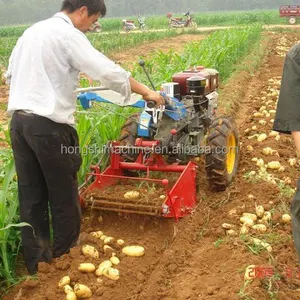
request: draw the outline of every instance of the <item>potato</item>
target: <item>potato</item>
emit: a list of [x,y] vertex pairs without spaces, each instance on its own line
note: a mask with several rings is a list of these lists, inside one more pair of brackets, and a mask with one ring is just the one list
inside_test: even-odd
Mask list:
[[285,224],[287,224],[291,222],[291,216],[289,214],[286,214],[282,215],[282,222]]
[[114,249],[108,245],[104,245],[103,249],[104,253],[107,253],[111,251],[112,253],[114,250]]
[[272,247],[267,243],[262,241],[261,240],[256,238],[252,238],[253,243],[256,245],[260,245],[265,248],[268,252],[271,252],[272,251]]
[[231,229],[226,231],[226,235],[233,237],[233,236],[237,236],[237,233],[233,230]]
[[259,123],[261,125],[266,125],[267,122],[264,120],[260,120]]
[[257,232],[262,233],[266,232],[267,229],[265,225],[263,224],[255,224],[257,225],[253,225],[252,228],[254,230]]
[[107,236],[103,234],[100,238],[103,242],[107,237]]
[[279,132],[273,131],[272,131],[269,133],[269,137],[277,137],[279,134]]
[[127,246],[122,249],[122,253],[123,253],[128,256],[139,257],[144,255],[145,254],[145,250],[144,247],[138,246]]
[[90,273],[94,272],[96,268],[94,264],[90,263],[81,263],[78,268],[79,271],[82,272],[86,273]]
[[77,297],[80,298],[88,298],[92,297],[92,293],[89,287],[88,287],[85,285],[76,283],[74,287],[74,291]]
[[115,256],[114,256],[110,258],[110,262],[114,265],[118,265],[120,262],[119,258]]
[[260,160],[259,158],[256,164],[258,167],[264,167],[264,160],[260,158]]
[[103,232],[101,231],[98,231],[96,232],[89,233],[94,237],[97,238],[101,239],[100,238],[103,234]]
[[290,165],[290,166],[294,166],[298,163],[297,162],[296,158],[290,158],[288,161]]
[[267,168],[271,169],[276,170],[280,169],[281,165],[279,161],[271,161],[273,162],[269,162],[267,165]]
[[249,231],[248,227],[243,225],[240,230],[240,234],[243,235],[247,234]]
[[98,267],[95,273],[97,277],[98,276],[102,276],[103,275],[103,271],[106,269],[108,269],[112,267],[112,262],[110,260],[106,260],[102,262]]
[[240,220],[242,224],[243,222],[243,226],[250,227],[252,227],[254,225],[254,221],[251,219],[247,217],[241,217]]
[[267,138],[267,136],[264,132],[263,134],[260,134],[257,139],[258,142],[262,142],[263,141]]
[[139,192],[135,191],[129,191],[124,194],[124,198],[129,199],[137,199],[139,196],[140,195]]
[[227,230],[235,228],[234,227],[234,225],[226,223],[223,223],[222,226],[222,228]]
[[104,239],[104,244],[108,244],[112,242],[114,239],[113,237],[108,237]]
[[256,205],[256,215],[260,218],[262,218],[264,214],[264,207],[262,205],[258,205],[257,207]]
[[257,216],[255,214],[249,213],[243,213],[243,217],[245,217],[254,220],[252,221],[256,221],[257,220]]
[[58,286],[59,288],[63,288],[65,286],[70,284],[70,280],[71,281],[69,276],[65,276],[59,281]]
[[255,149],[250,145],[248,145],[247,148],[248,151],[253,151]]
[[84,245],[82,248],[82,252],[85,256],[93,258],[99,258],[99,253],[95,247],[87,245]]
[[63,288],[64,291],[67,295],[69,292],[73,292],[73,290],[71,286],[69,285],[65,285]]
[[98,268],[99,268],[103,267],[108,268],[112,267],[112,262],[110,260],[106,260],[101,263],[100,264]]
[[112,268],[108,268],[107,270],[107,268],[103,270],[103,275],[108,278],[112,280],[119,280],[120,274],[119,275],[119,270]]
[[95,271],[95,275],[98,277],[103,275],[103,272],[104,268],[99,268]]
[[270,212],[268,211],[267,210],[264,214],[263,218],[261,219],[264,221],[269,222],[271,220],[272,216]]
[[71,291],[68,293],[67,294],[65,299],[68,300],[77,300],[77,298],[76,294],[72,291]]
[[125,242],[124,240],[120,239],[118,239],[117,242],[118,245],[122,246]]

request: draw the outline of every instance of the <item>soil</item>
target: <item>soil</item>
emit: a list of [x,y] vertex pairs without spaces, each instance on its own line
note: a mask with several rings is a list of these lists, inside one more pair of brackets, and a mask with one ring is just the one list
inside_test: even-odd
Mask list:
[[[226,191],[217,193],[212,192],[207,184],[203,160],[199,162],[199,183],[198,206],[192,214],[183,218],[177,223],[170,219],[109,213],[86,210],[82,221],[82,230],[78,245],[67,254],[49,264],[43,263],[39,264],[38,280],[29,279],[13,288],[3,299],[34,300],[65,299],[65,295],[57,286],[60,279],[66,275],[70,275],[72,287],[75,282],[85,284],[91,288],[93,295],[91,299],[128,299],[158,300],[189,299],[215,299],[253,299],[257,300],[272,299],[299,299],[300,281],[298,277],[298,263],[291,233],[291,226],[282,222],[281,215],[289,212],[290,202],[295,189],[300,167],[291,137],[280,134],[279,138],[268,134],[272,131],[272,122],[280,85],[284,54],[299,38],[295,33],[282,33],[278,34],[268,33],[269,38],[264,62],[254,76],[243,74],[223,88],[221,102],[221,112],[226,100],[226,89],[236,91],[236,99],[231,97],[232,109],[240,135],[239,168],[236,178]],[[114,249],[121,262],[116,268],[120,271],[120,280],[114,281],[102,276],[98,278],[93,274],[80,274],[77,266],[83,262],[91,262],[98,266],[100,262],[108,258],[108,254],[103,252],[103,244],[89,233],[100,230],[107,236],[124,239],[127,245],[139,245],[145,247],[145,255],[141,257],[128,257],[123,255],[119,249]],[[234,225],[234,230],[238,233],[240,229],[240,218],[244,212],[255,213],[255,205],[261,205],[272,214],[271,220],[266,223],[267,231],[259,234],[252,229],[247,235],[228,236],[222,226],[225,222]],[[97,259],[86,258],[80,251],[83,244],[95,246],[101,254]],[[253,280],[244,281],[245,268],[250,265],[256,265],[256,270],[261,270]],[[253,237],[267,241],[272,248],[270,253],[264,246],[255,246],[252,241]],[[270,161],[279,161],[284,168],[277,170],[257,166],[267,165]],[[262,150],[268,146],[275,150],[272,155],[263,155]],[[258,142],[256,134],[267,134],[265,141]],[[254,117],[254,113],[262,113],[262,117]],[[265,160],[253,161],[253,158]],[[295,161],[288,160],[295,157]]]
[[145,57],[151,55],[152,52],[158,51],[166,52],[173,48],[177,52],[181,52],[187,43],[195,41],[199,41],[206,37],[203,35],[183,34],[183,35],[174,37],[166,39],[153,42],[149,44],[143,44],[138,47],[133,48],[128,51],[126,51],[110,55],[110,58],[120,64],[126,63],[128,65],[134,62],[138,61],[141,56]]

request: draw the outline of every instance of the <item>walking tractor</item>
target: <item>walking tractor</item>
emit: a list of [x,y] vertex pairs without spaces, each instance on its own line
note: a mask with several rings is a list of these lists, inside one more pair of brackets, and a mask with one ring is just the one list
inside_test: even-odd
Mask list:
[[[238,167],[239,141],[236,127],[231,118],[223,116],[217,116],[218,95],[217,90],[219,82],[218,72],[214,69],[205,68],[200,66],[173,75],[172,82],[162,84],[161,93],[165,100],[165,105],[155,107],[154,102],[146,102],[136,95],[132,95],[132,106],[141,108],[141,112],[133,115],[125,122],[121,130],[119,140],[111,141],[109,146],[110,164],[105,170],[101,170],[99,165],[91,166],[92,172],[86,175],[86,181],[79,189],[80,200],[83,206],[91,207],[99,210],[141,214],[178,219],[193,212],[197,204],[197,193],[199,186],[199,157],[204,155],[204,159],[207,179],[210,186],[214,191],[224,191],[234,178]],[[78,98],[85,109],[89,108],[92,100],[107,103],[118,103],[120,95],[102,87],[97,88],[78,89]],[[146,70],[144,61],[140,61],[140,65],[144,70],[154,89],[153,84]],[[130,185],[130,191],[125,190]]]

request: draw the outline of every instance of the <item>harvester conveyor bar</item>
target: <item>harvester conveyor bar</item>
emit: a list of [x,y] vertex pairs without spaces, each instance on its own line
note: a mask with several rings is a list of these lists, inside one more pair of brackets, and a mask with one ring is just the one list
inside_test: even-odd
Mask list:
[[120,209],[111,208],[105,207],[103,208],[95,206],[92,206],[93,209],[95,209],[107,211],[112,211],[120,213],[131,213],[143,215],[157,216],[161,216],[161,213],[159,212],[153,213],[155,212],[148,212],[132,210]]
[[151,212],[152,211],[160,208],[156,206],[138,205],[129,203],[121,202],[114,202],[102,200],[89,200],[85,202],[90,202],[93,206],[93,204],[107,205],[111,206],[109,207],[116,206],[119,208],[121,207],[126,209],[127,208],[134,208],[140,210],[140,209],[144,209]]

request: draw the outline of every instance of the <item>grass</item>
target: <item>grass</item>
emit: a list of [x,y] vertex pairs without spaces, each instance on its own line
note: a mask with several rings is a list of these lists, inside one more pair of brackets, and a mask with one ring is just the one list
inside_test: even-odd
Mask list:
[[247,286],[250,284],[250,281],[244,281],[242,286],[239,291],[238,294],[237,294],[240,299],[245,300],[256,300],[256,299],[250,296],[246,291]]
[[215,242],[214,243],[215,248],[219,248],[219,246],[224,243],[225,243],[225,240],[220,238]]
[[290,186],[286,184],[282,181],[280,181],[278,185],[278,188],[279,186],[281,196],[289,199],[295,194],[295,189]]

